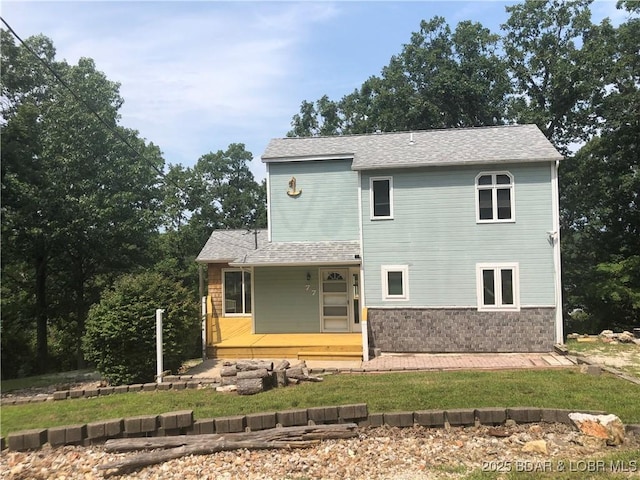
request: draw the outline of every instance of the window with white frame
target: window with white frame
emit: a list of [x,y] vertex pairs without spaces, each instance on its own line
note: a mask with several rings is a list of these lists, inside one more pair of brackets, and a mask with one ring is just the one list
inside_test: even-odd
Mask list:
[[502,264],[477,264],[476,268],[477,288],[477,301],[479,310],[520,310],[519,295],[519,271],[517,263],[504,263]]
[[479,174],[476,178],[476,204],[477,222],[481,223],[498,222],[511,222],[515,220],[514,181],[513,176],[508,172],[485,172]]
[[382,294],[383,300],[409,300],[408,281],[408,265],[384,265],[381,267],[382,279]]
[[370,219],[393,219],[393,182],[392,177],[372,177],[370,180]]
[[223,285],[224,313],[229,316],[238,315],[246,315],[251,314],[251,274],[249,271],[237,270],[223,270]]

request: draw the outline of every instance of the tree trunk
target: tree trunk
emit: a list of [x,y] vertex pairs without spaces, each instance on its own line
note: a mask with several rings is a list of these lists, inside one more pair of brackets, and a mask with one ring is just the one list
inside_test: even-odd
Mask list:
[[273,362],[252,360],[250,361],[240,361],[236,363],[236,368],[241,371],[264,369],[269,371],[273,370]]
[[269,376],[269,372],[265,369],[259,369],[255,370],[239,371],[237,375],[238,380],[243,379],[248,379],[265,378]]
[[235,365],[231,366],[223,366],[220,371],[220,376],[223,377],[228,377],[237,375],[238,371],[235,366]]
[[275,371],[276,377],[275,386],[278,387],[285,387],[287,384],[287,380],[286,371],[284,370],[277,370]]
[[356,436],[357,425],[353,423],[310,425],[274,428],[257,431],[219,434],[181,435],[161,437],[147,437],[110,439],[105,442],[104,449],[110,453],[118,453],[152,449],[171,448],[196,444],[212,444],[223,440],[232,443],[238,443],[242,441],[260,441],[264,442],[322,440],[336,438],[350,438]]
[[157,448],[165,448],[169,450],[153,451],[98,466],[99,470],[116,470],[120,473],[178,458],[188,455],[208,454],[244,448],[248,449],[301,448],[310,447],[325,439],[333,439],[352,438],[357,436],[357,425],[353,423],[343,424],[320,425],[278,428],[261,431],[230,434],[216,434],[189,436],[120,439],[108,440],[105,445],[106,452],[124,452]]
[[36,358],[37,369],[39,373],[45,373],[48,365],[48,313],[46,293],[47,269],[48,259],[46,253],[36,254],[35,262],[36,284],[36,289],[35,293],[36,299],[35,304],[36,308],[35,311],[37,331]]
[[237,393],[240,395],[251,395],[259,393],[264,391],[264,382],[263,378],[260,377],[256,378],[248,378],[238,379],[236,384],[237,388]]
[[288,368],[290,366],[290,362],[286,360],[282,360],[275,368],[276,371],[280,370],[284,370]]

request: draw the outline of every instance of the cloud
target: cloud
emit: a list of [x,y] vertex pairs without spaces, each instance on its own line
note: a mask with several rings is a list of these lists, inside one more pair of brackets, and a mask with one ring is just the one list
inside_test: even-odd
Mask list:
[[328,3],[298,4],[294,3],[168,2],[135,2],[31,3],[5,2],[3,15],[22,37],[42,33],[53,39],[59,58],[75,64],[80,57],[91,57],[110,80],[119,82],[125,103],[121,111],[123,125],[140,131],[141,135],[171,154],[173,163],[189,164],[210,150],[225,149],[229,143],[215,144],[216,139],[232,136],[242,143],[243,136],[255,138],[255,129],[262,128],[264,147],[269,138],[283,135],[285,131],[265,130],[265,125],[273,124],[277,116],[287,113],[289,118],[295,112],[290,109],[294,78],[302,76],[306,60],[302,53],[313,29],[335,17],[339,12],[335,5]]

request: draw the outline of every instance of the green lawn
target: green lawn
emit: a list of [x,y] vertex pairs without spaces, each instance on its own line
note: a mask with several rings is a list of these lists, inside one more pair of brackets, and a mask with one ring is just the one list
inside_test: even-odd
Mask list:
[[252,396],[241,396],[217,393],[212,389],[131,393],[84,399],[78,399],[2,407],[1,433],[4,437],[11,431],[84,423],[100,420],[147,414],[157,414],[186,409],[193,410],[196,419],[299,408],[367,402],[370,412],[411,411],[430,409],[524,406],[589,410],[601,410],[618,415],[624,423],[640,423],[640,386],[618,379],[611,375],[592,376],[580,373],[578,368],[543,370],[479,371],[328,375],[322,383],[305,383]]

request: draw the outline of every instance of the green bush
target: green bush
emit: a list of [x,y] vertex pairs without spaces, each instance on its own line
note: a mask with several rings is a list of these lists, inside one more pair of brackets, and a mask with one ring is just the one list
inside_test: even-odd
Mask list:
[[110,290],[104,292],[99,303],[92,307],[88,316],[83,344],[86,359],[95,363],[96,367],[111,385],[152,382],[156,371],[156,352],[155,313],[158,308],[164,309],[163,320],[163,369],[175,372],[194,350],[194,344],[198,338],[199,323],[197,305],[184,287],[156,273],[122,276]]

